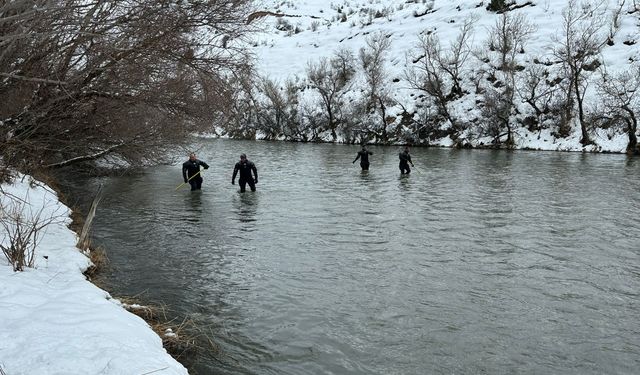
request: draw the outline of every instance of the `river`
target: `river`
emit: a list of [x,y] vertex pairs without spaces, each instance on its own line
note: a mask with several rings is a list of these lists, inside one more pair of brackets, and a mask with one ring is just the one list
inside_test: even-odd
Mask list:
[[[136,175],[72,181],[71,192],[85,206],[100,183],[105,193],[94,224],[93,241],[107,248],[112,265],[103,277],[115,295],[143,295],[145,299],[164,302],[177,316],[187,316],[210,331],[220,350],[199,356],[192,365],[196,374],[633,374],[640,368],[640,161],[623,155],[412,148],[415,169],[409,177],[401,177],[398,168],[398,147],[371,146],[371,170],[363,174],[353,161],[359,146],[222,140],[198,140],[198,157],[211,165],[204,173],[203,191],[174,190],[182,182],[179,165],[144,168]],[[231,172],[240,152],[256,163],[260,177],[256,192],[239,193],[237,185],[231,186]]]

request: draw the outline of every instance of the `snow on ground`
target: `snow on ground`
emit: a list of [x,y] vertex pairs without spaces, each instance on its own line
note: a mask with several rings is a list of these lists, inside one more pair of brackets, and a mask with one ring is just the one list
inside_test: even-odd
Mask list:
[[[22,176],[12,184],[2,184],[3,195],[0,200],[4,208],[11,205],[10,196],[24,200],[27,204],[21,205],[27,219],[42,210],[41,218],[57,218],[42,234],[36,251],[35,268],[27,268],[22,272],[14,272],[4,256],[0,255],[0,367],[7,375],[90,374],[156,374],[160,375],[177,374],[187,374],[187,370],[164,350],[161,340],[141,318],[126,311],[107,293],[86,280],[82,273],[91,263],[76,247],[77,235],[68,228],[70,210],[59,201],[55,192],[44,186],[29,187],[29,177]],[[0,229],[1,244],[7,244],[6,232]]]
[[[252,45],[259,74],[283,82],[287,79],[303,80],[308,62],[316,62],[323,57],[331,57],[339,48],[346,48],[357,54],[358,50],[366,45],[366,38],[380,32],[390,37],[391,46],[387,59],[387,84],[395,99],[411,111],[419,104],[418,93],[410,88],[403,72],[413,64],[409,54],[418,44],[418,36],[428,31],[436,32],[445,49],[456,39],[465,20],[474,20],[473,37],[470,43],[474,51],[487,50],[488,32],[502,15],[486,10],[489,0],[333,0],[259,0],[257,9],[284,15],[279,17],[265,16],[252,22],[263,31],[255,35]],[[635,2],[616,0],[593,1],[601,5],[602,13],[600,17],[607,20],[601,32],[613,35],[613,45],[605,46],[601,57],[608,72],[627,71],[640,60],[640,10],[635,10]],[[524,65],[533,64],[534,59],[555,64],[552,69],[561,69],[553,55],[553,49],[562,33],[562,14],[568,4],[568,0],[516,0],[515,4],[522,7],[509,12],[513,15],[523,14],[529,22],[535,26],[535,32],[526,40],[525,53],[518,56],[519,63]],[[519,147],[546,150],[574,150],[623,152],[629,140],[625,136],[598,131],[594,136],[597,146],[582,147],[580,143],[579,124],[573,123],[574,134],[567,138],[556,138],[548,131],[529,135],[527,131],[517,131],[516,142]],[[453,103],[454,111],[460,121],[479,116],[475,95],[471,94]],[[466,66],[467,77],[484,64],[474,55]],[[590,84],[587,94],[587,106],[597,98],[594,84]],[[452,140],[445,138],[435,144],[448,147]],[[401,108],[397,106],[389,111],[391,115],[399,115]],[[474,92],[467,78],[467,91]],[[483,143],[475,140],[470,144]]]

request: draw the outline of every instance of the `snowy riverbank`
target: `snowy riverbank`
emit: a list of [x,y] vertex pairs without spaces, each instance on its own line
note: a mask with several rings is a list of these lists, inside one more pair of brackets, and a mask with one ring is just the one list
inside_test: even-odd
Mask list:
[[[549,129],[535,132],[528,131],[527,129],[520,129],[513,148],[517,150],[555,151],[564,152],[593,152],[616,153],[625,153],[628,142],[628,135],[599,129],[592,134],[593,144],[583,146],[580,142],[580,134],[579,129],[575,128],[567,138],[558,138],[553,135]],[[492,148],[491,137],[485,137],[476,140],[463,142],[463,147],[475,148],[479,149]],[[224,129],[218,128],[214,132],[206,134],[202,133],[195,134],[194,137],[213,139],[213,138],[228,139],[231,138],[224,133]],[[455,143],[450,137],[445,137],[431,143],[429,147],[444,147],[448,148],[455,147]],[[323,138],[325,142],[332,143],[350,143],[345,139],[339,136],[336,142],[332,142],[329,133],[325,133]],[[256,133],[256,140],[265,140],[266,136],[261,133]],[[275,141],[288,141],[283,137],[277,137]],[[406,145],[405,141],[392,144],[399,146]],[[374,142],[369,142],[369,144],[374,144]]]
[[[35,268],[27,268],[22,272],[14,272],[6,257],[0,256],[0,367],[7,375],[30,374],[44,375],[49,374],[187,374],[187,370],[170,356],[162,346],[162,341],[141,318],[128,312],[106,292],[86,280],[82,272],[90,265],[90,260],[76,248],[77,234],[68,228],[70,210],[59,201],[57,195],[48,187],[40,186],[30,187],[30,177],[24,177],[11,184],[2,184],[2,207],[11,205],[10,201],[24,200],[23,209],[24,217],[28,218],[39,212],[41,219],[55,218],[54,222],[44,229],[35,253]],[[0,239],[4,246],[7,242],[7,232],[0,229]]]

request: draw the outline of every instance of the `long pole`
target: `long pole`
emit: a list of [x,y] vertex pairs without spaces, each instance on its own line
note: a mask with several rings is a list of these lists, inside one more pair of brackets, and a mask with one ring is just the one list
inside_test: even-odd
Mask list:
[[175,190],[177,191],[178,190],[183,186],[186,184],[192,179],[201,173],[201,171],[198,171],[197,173],[190,177],[187,181],[188,182],[184,182],[178,186]]

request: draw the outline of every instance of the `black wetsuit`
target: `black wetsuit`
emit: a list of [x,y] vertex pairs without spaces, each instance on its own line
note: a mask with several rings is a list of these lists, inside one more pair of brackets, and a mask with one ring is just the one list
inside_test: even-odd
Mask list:
[[413,164],[411,160],[411,157],[408,151],[404,151],[399,153],[399,160],[400,158],[399,167],[400,171],[401,169],[401,174],[408,174],[412,171],[411,170],[409,166],[409,163]]
[[[235,164],[234,170],[232,178],[232,185],[235,181],[236,175],[240,172],[239,184],[241,192],[245,192],[246,184],[249,184],[251,191],[256,191],[255,183],[258,183],[258,178],[257,169],[254,163],[248,160],[240,161]],[[254,178],[253,178],[250,171],[253,171]]]
[[365,149],[362,149],[362,150],[358,152],[357,156],[353,162],[354,163],[360,158],[361,160],[360,165],[363,171],[364,170],[368,170],[369,168],[369,155],[370,155],[374,154],[372,152]]
[[[192,191],[201,189],[202,182],[203,180],[201,176],[198,172],[200,172],[200,166],[204,167],[204,169],[208,169],[210,167],[204,162],[196,159],[194,160],[189,160],[183,163],[182,169],[183,179],[185,183],[188,181],[191,187]],[[197,174],[199,174],[195,177],[192,177]]]

